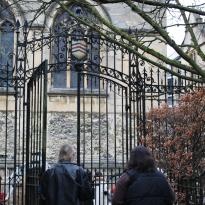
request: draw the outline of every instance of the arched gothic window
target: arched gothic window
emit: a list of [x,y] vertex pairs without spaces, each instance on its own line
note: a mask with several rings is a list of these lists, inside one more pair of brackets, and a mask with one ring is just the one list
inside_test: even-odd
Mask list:
[[[99,36],[96,32],[90,31],[84,26],[80,25],[66,12],[62,12],[57,15],[55,19],[53,27],[53,31],[55,38],[53,46],[52,59],[55,64],[56,62],[56,69],[53,73],[52,80],[52,88],[77,88],[77,73],[74,66],[77,60],[73,54],[72,56],[72,50],[71,46],[72,46],[73,37],[77,36],[81,36],[86,42],[87,47],[86,50],[87,55],[85,59],[80,61],[86,61],[87,65],[87,70],[91,73],[93,72],[97,73],[99,69],[100,60],[100,49]],[[81,7],[77,5],[71,5],[70,9],[77,15],[81,16],[85,16],[88,18],[93,19],[94,17],[87,11]],[[94,89],[98,88],[99,84],[99,78],[95,77],[88,77],[86,85],[88,89],[92,87]],[[68,73],[67,70],[71,70]]]
[[0,48],[0,74],[1,78],[0,83],[0,87],[6,86],[7,82],[6,80],[8,79],[10,81],[12,77],[13,63],[13,59],[14,39],[14,26],[12,22],[13,22],[13,17],[7,9],[0,3]]

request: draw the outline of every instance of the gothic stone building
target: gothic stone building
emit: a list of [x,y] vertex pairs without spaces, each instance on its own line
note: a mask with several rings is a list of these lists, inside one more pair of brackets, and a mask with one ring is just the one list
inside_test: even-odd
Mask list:
[[[85,141],[89,138],[93,138],[92,145],[92,149],[90,143],[82,142],[86,151],[86,161],[90,159],[92,154],[97,159],[100,157],[116,161],[115,157],[122,155],[123,136],[125,131],[126,124],[123,120],[126,114],[125,106],[126,104],[126,95],[121,87],[125,86],[125,80],[123,86],[118,86],[119,83],[112,81],[114,79],[111,73],[116,70],[128,76],[132,65],[136,67],[138,66],[134,60],[130,66],[132,56],[124,51],[119,49],[111,43],[102,41],[99,35],[86,27],[81,26],[70,17],[68,13],[58,8],[58,5],[53,4],[42,13],[36,17],[36,13],[40,7],[39,1],[31,1],[21,1],[15,4],[10,1],[1,1],[0,26],[1,26],[0,35],[0,54],[1,76],[4,78],[6,74],[5,70],[8,70],[8,79],[15,75],[18,66],[25,66],[27,70],[35,68],[47,58],[49,64],[59,64],[53,71],[48,74],[47,101],[47,159],[56,161],[57,151],[60,145],[67,142],[76,145],[77,128],[76,123],[77,118],[76,114],[77,110],[77,73],[74,68],[74,58],[71,54],[72,35],[80,26],[82,34],[86,40],[86,58],[84,62],[93,64],[86,68],[87,72],[100,66],[104,69],[102,76],[108,73],[110,78],[104,79],[99,77],[100,75],[98,70],[93,76],[85,75],[81,81],[81,114],[81,122],[86,125],[81,127],[81,131],[83,135],[80,140]],[[14,142],[12,137],[14,117],[15,101],[13,95],[13,89],[11,85],[7,90],[9,94],[8,100],[4,94],[6,93],[6,81],[1,81],[1,100],[0,104],[1,114],[1,137],[2,141],[1,146],[5,147],[5,132],[8,132],[7,147],[7,153],[8,157],[13,157]],[[139,29],[139,26],[143,23],[142,19],[122,4],[113,5],[109,4],[96,7],[99,13],[109,21],[123,30],[129,30],[129,28]],[[20,60],[15,68],[16,58],[20,58],[16,52],[18,46],[17,41],[24,42],[25,35],[27,39],[26,57],[22,53],[22,58],[26,58],[26,66]],[[70,4],[70,7],[74,13],[81,15],[89,16],[90,20],[95,20],[84,8],[79,5]],[[166,46],[162,46],[157,42],[152,45],[152,48],[166,54]],[[5,109],[9,114],[7,131],[4,124]],[[26,21],[28,24],[26,35],[23,27]],[[50,42],[42,37],[47,36],[51,38]],[[149,26],[144,26],[144,31],[149,31]],[[4,149],[1,148],[1,155],[4,155]],[[17,31],[16,21],[20,23]],[[109,71],[105,70],[105,67],[110,67]],[[107,150],[107,140],[109,145],[109,150]],[[116,151],[118,155],[114,156]],[[64,35],[69,32],[68,36]],[[21,132],[21,126],[19,132]]]
[[[43,12],[36,14],[41,6],[39,1],[24,0],[17,2],[10,0],[1,0],[0,5],[0,141],[0,152],[3,181],[9,177],[14,169],[14,180],[22,185],[22,178],[17,179],[26,169],[28,174],[31,168],[41,167],[43,162],[47,164],[53,163],[57,160],[59,147],[65,143],[72,144],[77,152],[76,161],[88,168],[104,171],[116,167],[123,168],[127,160],[130,148],[138,143],[138,138],[144,135],[145,112],[167,98],[154,88],[151,89],[141,87],[146,81],[152,86],[155,82],[163,84],[160,78],[164,73],[154,69],[148,64],[111,41],[88,27],[81,24],[54,3],[46,8]],[[96,5],[97,12],[107,20],[122,30],[130,33],[133,38],[141,38],[145,41],[156,38],[156,33],[150,33],[150,27],[136,14],[123,4]],[[96,21],[97,26],[101,24],[81,5],[69,3],[69,8],[77,15],[84,16],[92,21]],[[162,53],[166,53],[166,46],[155,40],[150,47]],[[145,97],[145,88],[149,94]],[[118,35],[113,37],[117,39]]]

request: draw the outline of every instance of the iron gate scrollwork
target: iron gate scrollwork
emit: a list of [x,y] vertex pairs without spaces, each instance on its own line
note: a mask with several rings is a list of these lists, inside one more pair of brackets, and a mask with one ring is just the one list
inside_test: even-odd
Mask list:
[[[25,33],[24,43],[19,43],[18,49],[21,56],[18,61],[18,75],[20,75],[19,86],[21,90],[27,90],[27,95],[24,96],[24,106],[27,110],[27,114],[23,121],[27,123],[26,129],[25,144],[26,151],[25,155],[26,159],[26,204],[39,204],[38,193],[39,176],[45,169],[45,164],[47,160],[51,164],[56,162],[57,153],[46,157],[46,151],[50,150],[51,140],[58,141],[58,146],[62,143],[68,142],[74,145],[77,151],[76,162],[89,170],[94,178],[99,173],[103,174],[105,187],[103,189],[98,186],[98,182],[94,180],[94,187],[96,187],[95,204],[101,196],[105,204],[108,203],[108,196],[104,195],[104,191],[111,189],[111,185],[115,183],[117,178],[115,177],[109,182],[109,177],[121,174],[125,166],[129,156],[130,149],[138,143],[136,136],[141,134],[139,129],[137,132],[137,125],[143,120],[142,112],[143,108],[142,93],[143,82],[137,67],[137,59],[130,55],[129,58],[133,58],[133,63],[125,67],[124,58],[129,54],[95,33],[90,32],[78,37],[79,38],[87,39],[88,54],[87,58],[81,61],[77,61],[72,54],[71,44],[75,34],[57,35],[42,36],[39,39],[34,36],[32,40],[28,40]],[[50,110],[55,109],[55,107],[50,108],[51,102],[55,105],[55,99],[65,99],[66,105],[66,111],[58,112],[56,121],[50,111],[47,112],[47,98]],[[65,93],[57,93],[60,89],[56,83],[59,76],[68,77],[68,73],[72,81],[78,79],[78,82],[63,87]],[[116,52],[121,52],[122,64],[120,69],[117,68],[117,62]],[[48,69],[46,62],[42,62],[42,64],[36,68],[36,61],[39,62],[35,55],[41,56],[41,61],[48,58]],[[113,65],[109,63],[109,58],[114,54]],[[32,56],[33,61],[33,65],[29,64],[28,56]],[[50,130],[58,130],[54,138]],[[81,66],[79,72],[76,66],[80,62]],[[53,52],[53,48],[58,48],[59,53]],[[62,42],[64,43],[62,49],[64,54],[60,53]],[[105,51],[104,57],[101,56],[101,50]],[[130,74],[123,71],[130,68]],[[46,142],[46,130],[48,137]],[[48,123],[46,126],[47,116],[48,118]],[[54,98],[54,103],[50,100]],[[61,124],[57,121],[64,122]],[[61,41],[64,37],[65,41]],[[58,77],[53,77],[57,74]]]
[[[143,105],[141,97],[135,98],[129,85],[120,80],[116,77],[110,77],[107,75],[98,74],[102,71],[96,72],[87,72],[86,65],[82,64],[76,64],[76,71],[78,76],[77,99],[76,105],[77,107],[77,112],[76,116],[77,120],[77,162],[85,168],[89,170],[94,179],[93,183],[95,190],[95,195],[94,204],[110,204],[109,197],[104,193],[108,192],[116,181],[118,176],[122,173],[126,166],[131,148],[137,144],[137,140],[135,138],[136,132],[134,123],[138,123],[141,119],[136,116],[137,109],[141,110]],[[87,82],[91,82],[90,90],[86,88]],[[98,180],[101,178],[102,181]]]
[[[179,83],[180,79],[146,63],[130,52],[92,31],[86,31],[82,34],[78,34],[77,38],[87,39],[87,58],[80,61],[80,71],[76,67],[76,62],[72,53],[72,40],[74,39],[73,26],[65,25],[63,32],[39,33],[34,32],[33,37],[29,39],[26,26],[23,33],[24,39],[22,43],[19,37],[21,31],[17,31],[16,64],[14,82],[15,94],[15,129],[13,141],[9,139],[9,132],[6,133],[6,155],[8,146],[7,140],[14,142],[13,154],[14,158],[14,177],[12,182],[14,189],[14,205],[21,204],[35,205],[39,203],[38,187],[40,174],[45,170],[46,162],[52,163],[56,162],[57,153],[52,154],[45,152],[53,148],[51,144],[56,143],[56,151],[60,143],[72,143],[77,150],[76,161],[91,172],[95,191],[95,204],[110,204],[108,195],[104,195],[104,191],[109,192],[126,165],[131,148],[140,143],[146,143],[146,116],[150,109],[158,107],[164,102],[168,102],[170,106],[175,106],[182,94],[192,89],[196,86],[193,82]],[[8,114],[10,110],[8,102],[11,96],[7,97],[6,123],[11,118]],[[24,166],[26,166],[26,184],[24,180]],[[6,182],[3,188],[10,187],[11,182]],[[26,197],[24,201],[24,190],[26,190]],[[48,59],[48,63],[43,61]],[[18,171],[19,167],[23,171]],[[50,110],[47,111],[47,105]],[[23,198],[22,202],[19,196]],[[40,66],[36,67],[41,62]]]
[[27,116],[26,139],[26,204],[31,205],[35,205],[39,204],[39,181],[41,174],[45,171],[46,167],[46,144],[47,122],[47,61],[44,61],[33,73],[27,85]]

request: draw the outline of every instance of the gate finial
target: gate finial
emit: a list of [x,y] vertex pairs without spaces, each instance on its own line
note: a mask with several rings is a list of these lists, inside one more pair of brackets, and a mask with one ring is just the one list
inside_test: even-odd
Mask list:
[[24,32],[26,32],[28,28],[28,23],[27,19],[24,23]]
[[16,30],[19,31],[20,25],[20,23],[18,19],[16,22]]

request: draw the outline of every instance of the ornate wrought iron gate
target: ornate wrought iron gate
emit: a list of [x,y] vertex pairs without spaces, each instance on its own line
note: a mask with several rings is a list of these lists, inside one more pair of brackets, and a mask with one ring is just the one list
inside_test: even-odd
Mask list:
[[[125,167],[129,154],[130,149],[137,144],[137,136],[141,136],[143,129],[137,127],[144,119],[143,88],[143,81],[137,69],[137,60],[135,56],[125,53],[119,48],[123,64],[124,54],[129,60],[129,71],[124,72],[124,64],[121,65],[121,69],[117,69],[116,54],[116,49],[114,44],[110,44],[106,39],[102,39],[97,35],[90,34],[82,36],[87,39],[89,50],[88,60],[75,60],[72,53],[77,51],[69,48],[74,38],[75,46],[81,36],[67,35],[66,38],[72,41],[64,41],[65,36],[54,36],[35,38],[29,42],[25,33],[25,38],[23,43],[19,42],[17,49],[20,57],[17,59],[18,71],[21,81],[18,85],[23,97],[23,107],[19,112],[24,114],[25,127],[20,124],[20,119],[18,120],[19,128],[25,130],[26,134],[23,139],[25,151],[26,195],[25,204],[39,204],[39,197],[38,188],[40,175],[45,169],[46,162],[51,164],[57,161],[57,152],[62,143],[71,143],[76,149],[76,162],[90,171],[95,180],[93,181],[95,189],[95,204],[103,203],[108,205],[108,196],[103,193],[109,191],[119,175]],[[76,84],[72,81],[73,88],[68,87],[63,89],[63,93],[58,86],[58,80],[63,81],[66,73],[70,73],[71,80],[76,79]],[[56,114],[53,115],[53,109],[60,104],[55,104],[55,99],[65,99],[66,108],[60,107]],[[50,152],[52,143],[56,145],[55,154],[46,156],[46,151]],[[108,53],[114,53],[114,65],[109,65],[109,58]],[[36,56],[41,56],[42,64],[36,68]],[[105,60],[100,59],[100,48],[105,49]],[[62,42],[64,42],[62,50],[55,53],[52,49],[56,47],[62,46]],[[45,49],[49,49],[49,53],[53,53],[53,57],[44,55]],[[32,66],[27,60],[28,56],[32,56],[33,62]],[[104,180],[99,183],[98,179],[102,174]],[[52,135],[51,130],[58,130],[58,133]],[[43,59],[50,58],[48,65]],[[57,122],[63,120],[63,125]],[[46,134],[49,135],[46,142]],[[70,136],[67,128],[69,127]],[[66,53],[70,53],[68,57]]]
[[39,200],[39,181],[41,174],[45,171],[46,167],[46,144],[47,122],[47,61],[44,61],[33,73],[27,85],[27,117],[26,124],[27,122],[26,129],[26,200],[26,204],[34,205],[38,204]]
[[[138,144],[140,139],[142,143],[146,143],[146,114],[151,108],[158,107],[161,103],[168,102],[170,106],[174,106],[180,96],[195,86],[193,82],[184,81],[144,62],[135,55],[91,31],[84,33],[80,32],[72,33],[67,26],[65,32],[56,33],[53,31],[47,34],[34,32],[32,38],[28,38],[27,24],[25,24],[23,34],[17,29],[16,63],[11,80],[8,67],[3,84],[6,85],[5,94],[5,113],[1,113],[5,122],[5,129],[3,138],[5,143],[3,160],[4,172],[2,187],[6,193],[8,189],[9,203],[26,205],[39,203],[38,194],[39,175],[43,172],[47,163],[54,164],[57,160],[57,153],[61,144],[70,142],[76,149],[77,155],[75,161],[90,171],[94,180],[93,185],[95,189],[95,204],[110,204],[108,195],[104,194],[104,190],[109,195],[111,189],[111,185],[115,183],[118,177],[122,172],[129,156],[129,152],[132,147]],[[198,181],[194,181],[197,187],[190,188],[196,195],[195,203],[201,200],[201,186]],[[76,45],[80,42],[83,53],[85,49],[85,41],[87,54],[86,58],[80,60],[75,58],[84,55],[76,55]],[[9,130],[10,124],[14,125],[13,130]],[[77,23],[77,28],[82,28]]]

